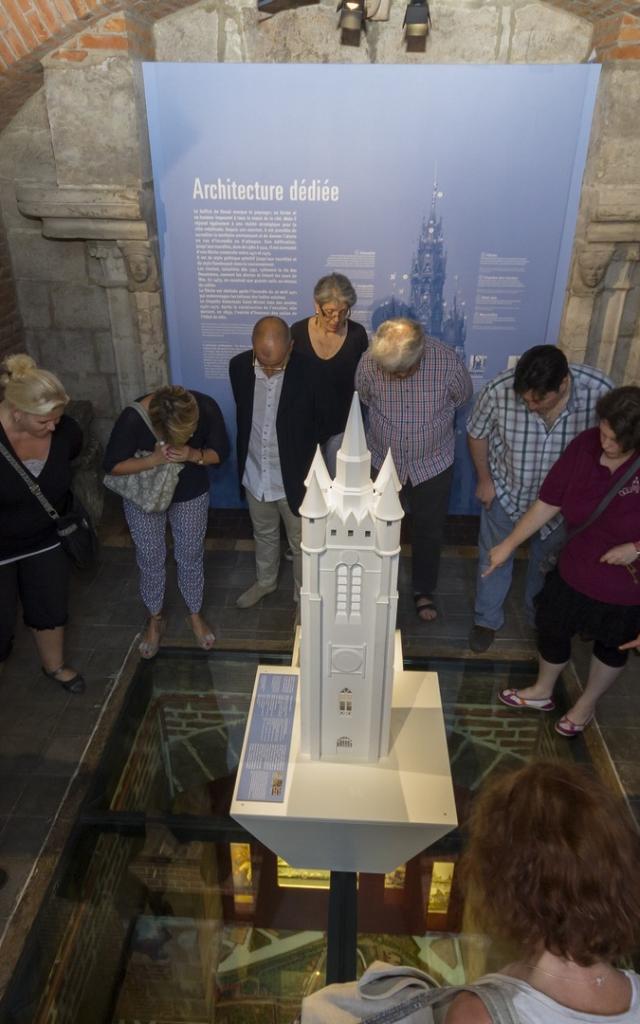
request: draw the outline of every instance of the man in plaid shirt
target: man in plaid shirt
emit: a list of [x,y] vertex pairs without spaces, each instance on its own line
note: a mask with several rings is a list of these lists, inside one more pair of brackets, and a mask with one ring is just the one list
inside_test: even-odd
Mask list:
[[[599,370],[584,365],[568,364],[565,355],[553,345],[540,345],[530,349],[521,356],[515,369],[504,371],[486,385],[479,394],[467,427],[469,446],[478,477],[476,495],[482,505],[479,538],[479,557],[473,627],[469,639],[470,649],[479,653],[488,650],[504,621],[503,606],[511,585],[513,558],[487,577],[481,576],[488,563],[488,552],[511,532],[514,524],[537,498],[539,489],[549,469],[576,435],[597,423],[596,404],[599,398],[613,387],[612,381]],[[533,622],[533,600],[545,581],[540,565],[543,558],[558,545],[555,531],[563,519],[558,515],[531,539],[525,589],[526,616]]]
[[419,322],[403,318],[386,321],[378,328],[368,351],[363,354],[356,372],[355,385],[361,400],[368,409],[366,432],[374,469],[379,469],[389,448],[402,486],[401,496],[412,515],[412,580],[416,610],[422,621],[431,621],[437,614],[433,598],[437,582],[444,527],[453,472],[454,448],[454,418],[456,410],[468,401],[472,393],[472,384],[464,365],[451,347],[425,335]]

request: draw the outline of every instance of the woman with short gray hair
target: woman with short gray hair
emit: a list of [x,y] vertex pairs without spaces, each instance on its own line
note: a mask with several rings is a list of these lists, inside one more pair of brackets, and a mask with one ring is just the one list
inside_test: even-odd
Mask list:
[[353,394],[355,371],[361,356],[368,346],[367,333],[362,325],[349,319],[351,309],[357,301],[357,295],[349,279],[342,274],[334,273],[323,277],[317,282],[314,291],[315,314],[294,324],[291,329],[293,348],[314,360],[323,377],[320,393],[323,398],[323,414],[330,437],[322,449],[330,474],[335,475],[337,452],[340,446]]

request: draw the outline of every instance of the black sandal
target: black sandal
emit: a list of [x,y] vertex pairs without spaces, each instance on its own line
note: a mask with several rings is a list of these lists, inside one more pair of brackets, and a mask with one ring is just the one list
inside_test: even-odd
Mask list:
[[68,666],[64,665],[55,670],[49,671],[42,667],[42,672],[46,677],[55,681],[63,688],[69,692],[76,695],[84,693],[86,689],[86,683],[82,675],[76,671],[74,675],[68,680],[62,680],[58,678],[58,674]]
[[[438,617],[438,609],[432,597],[425,594],[418,593],[413,595],[416,613],[421,621],[425,623],[435,621]],[[425,617],[422,612],[429,610],[434,613],[428,617]]]

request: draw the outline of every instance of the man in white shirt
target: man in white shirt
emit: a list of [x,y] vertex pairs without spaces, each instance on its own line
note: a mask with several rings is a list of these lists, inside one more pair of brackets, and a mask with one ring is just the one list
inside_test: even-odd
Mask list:
[[246,497],[254,533],[256,561],[256,581],[236,602],[239,608],[249,608],[276,589],[280,560],[280,520],[283,522],[293,557],[293,568],[296,597],[301,583],[301,526],[298,511],[304,495],[304,481],[318,442],[324,441],[313,367],[306,357],[292,351],[289,328],[281,318],[269,316],[257,321],[252,334],[252,350],[238,354],[230,362],[229,373],[237,411],[237,444],[238,468],[242,491]]

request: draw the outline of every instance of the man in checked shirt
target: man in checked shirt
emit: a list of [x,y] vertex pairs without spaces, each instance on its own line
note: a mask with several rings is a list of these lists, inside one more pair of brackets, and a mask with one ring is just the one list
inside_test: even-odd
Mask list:
[[468,401],[472,393],[472,384],[464,365],[452,348],[424,334],[420,323],[402,318],[383,322],[373,337],[369,350],[363,354],[356,372],[355,385],[361,400],[368,409],[366,432],[374,469],[379,469],[389,448],[402,486],[401,496],[412,517],[412,581],[416,612],[424,622],[432,621],[437,615],[434,597],[437,582],[444,527],[453,472],[455,438],[454,421],[456,410]]
[[[488,552],[511,532],[514,524],[537,498],[539,489],[549,469],[576,435],[597,424],[596,405],[599,398],[614,386],[612,381],[599,370],[579,364],[568,364],[565,355],[553,345],[540,345],[530,349],[521,356],[515,368],[503,372],[487,384],[479,394],[467,427],[469,447],[478,477],[476,495],[482,506],[479,537],[479,558],[473,626],[468,645],[476,653],[487,651],[504,621],[503,606],[511,586],[513,558],[488,577],[481,575],[488,565]],[[533,599],[545,582],[540,561],[558,545],[554,532],[563,520],[558,515],[531,539],[525,587],[525,606],[528,619],[533,623]]]

